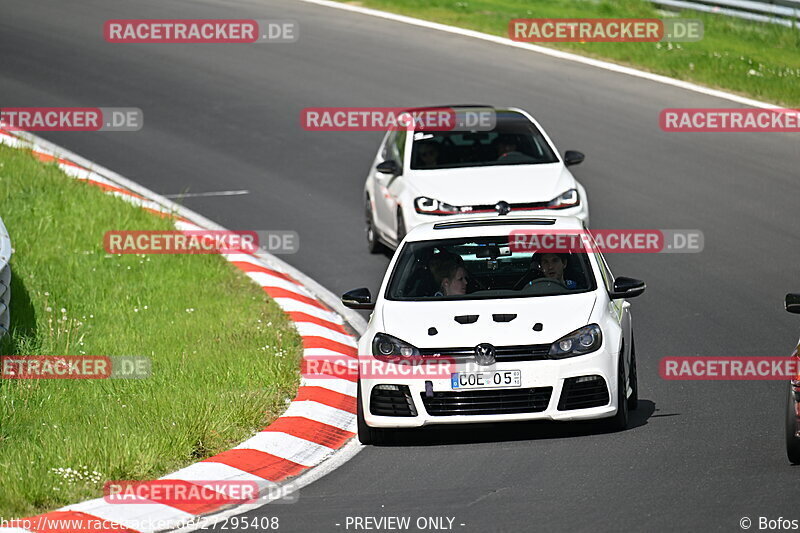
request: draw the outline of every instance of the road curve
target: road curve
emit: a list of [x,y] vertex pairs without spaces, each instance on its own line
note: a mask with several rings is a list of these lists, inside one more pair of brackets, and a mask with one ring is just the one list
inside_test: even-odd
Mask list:
[[[797,338],[798,322],[781,310],[783,293],[800,290],[798,271],[797,138],[787,134],[667,134],[658,129],[658,112],[665,107],[735,107],[722,100],[521,50],[304,3],[282,0],[122,1],[5,0],[0,8],[0,106],[134,106],[144,110],[145,127],[137,133],[62,133],[43,136],[163,194],[246,189],[249,195],[185,199],[185,205],[231,229],[290,229],[300,232],[301,251],[286,260],[336,293],[359,286],[377,287],[389,260],[365,253],[360,189],[380,135],[375,133],[309,133],[299,128],[300,109],[311,106],[419,105],[474,101],[524,107],[535,115],[561,149],[582,149],[588,159],[574,171],[590,194],[594,228],[697,228],[705,232],[705,251],[699,254],[609,256],[614,273],[646,279],[649,291],[633,303],[642,401],[629,431],[601,435],[584,426],[536,424],[421,432],[392,447],[368,448],[339,469],[302,490],[296,505],[268,505],[250,514],[280,517],[280,531],[343,531],[349,516],[449,516],[456,531],[740,530],[740,518],[779,517],[800,518],[794,494],[798,473],[784,458],[782,432],[783,382],[676,382],[658,378],[658,359],[670,355],[787,355]],[[301,39],[292,45],[111,45],[102,40],[102,23],[110,18],[274,18],[299,20]]]

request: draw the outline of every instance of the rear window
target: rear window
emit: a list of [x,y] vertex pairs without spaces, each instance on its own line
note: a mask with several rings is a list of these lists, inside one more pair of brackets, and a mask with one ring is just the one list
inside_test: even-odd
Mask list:
[[484,166],[557,163],[559,160],[539,130],[526,118],[518,113],[498,113],[495,129],[488,131],[414,131],[412,149],[411,168],[416,170]]

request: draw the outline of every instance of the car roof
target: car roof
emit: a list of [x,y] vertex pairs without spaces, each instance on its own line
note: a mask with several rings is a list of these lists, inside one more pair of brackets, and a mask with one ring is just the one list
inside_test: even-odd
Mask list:
[[533,229],[548,230],[584,230],[583,224],[580,219],[572,216],[546,216],[538,217],[527,215],[519,215],[510,214],[502,216],[445,216],[439,221],[423,223],[411,230],[405,240],[414,242],[454,238],[493,236],[509,233],[516,230],[529,230]]
[[[407,108],[402,111],[410,113],[431,110],[436,110],[451,109],[455,110],[474,109],[479,109],[490,110],[496,113],[499,122],[509,122],[522,119],[528,122],[532,119],[532,115],[521,109],[513,107],[495,107],[490,105],[474,104],[456,104],[452,105],[426,106]],[[519,117],[512,117],[512,115],[519,115]]]
[[[494,114],[494,124],[492,130],[502,130],[506,133],[519,133],[526,134],[528,131],[528,126],[532,125],[542,132],[541,127],[532,115],[522,109],[511,107],[496,107],[485,105],[444,105],[440,106],[433,106],[403,109],[406,113],[419,113],[429,110],[436,110],[451,109],[457,112],[467,110],[490,112]],[[415,136],[408,136],[408,142],[412,143],[417,140]],[[437,131],[436,128],[427,129],[423,128],[419,132],[429,131],[432,132]],[[456,130],[453,133],[465,133]]]
[[444,104],[440,105],[432,106],[427,106],[411,107],[403,110],[408,112],[413,111],[433,110],[440,109],[468,109],[472,108],[495,109],[493,106],[482,104]]
[[459,109],[472,109],[476,108],[491,109],[497,112],[514,112],[526,114],[528,113],[519,108],[507,106],[500,106],[500,107],[484,104],[441,104],[443,105],[410,107],[403,110],[406,111],[412,111],[433,110],[446,108]]

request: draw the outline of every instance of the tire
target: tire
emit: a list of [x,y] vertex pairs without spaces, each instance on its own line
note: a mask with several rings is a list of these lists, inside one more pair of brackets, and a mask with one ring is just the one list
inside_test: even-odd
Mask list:
[[368,251],[373,254],[378,254],[383,252],[386,249],[380,241],[374,226],[371,205],[369,198],[367,198],[365,208],[366,230]]
[[638,376],[635,351],[635,340],[632,332],[631,343],[631,352],[630,373],[629,380],[632,391],[630,396],[627,401],[629,411],[637,410],[638,406],[638,400],[639,396],[638,391]]
[[388,441],[388,431],[380,428],[373,428],[367,425],[365,421],[362,404],[362,395],[360,381],[357,388],[357,432],[359,441],[364,445],[379,445]]
[[617,413],[606,421],[606,428],[612,431],[622,431],[626,429],[628,425],[628,403],[626,397],[626,385],[624,362],[624,348],[620,354],[618,366],[618,371],[617,398],[618,408]]
[[797,418],[795,410],[795,404],[794,393],[790,384],[786,408],[786,422],[785,426],[786,448],[787,456],[791,464],[800,464],[800,438],[796,437],[796,433],[798,429]]

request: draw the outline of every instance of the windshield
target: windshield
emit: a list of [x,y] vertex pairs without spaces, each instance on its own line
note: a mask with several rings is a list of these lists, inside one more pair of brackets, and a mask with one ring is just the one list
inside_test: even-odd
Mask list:
[[537,164],[556,163],[558,159],[539,130],[523,115],[513,112],[497,113],[495,129],[488,131],[416,131],[413,136],[411,169],[436,169],[483,166]]
[[596,290],[595,278],[586,253],[544,253],[528,251],[515,252],[510,245],[508,235],[496,237],[488,237],[453,239],[407,243],[401,250],[384,297],[390,300],[408,300],[489,299],[565,295]]

